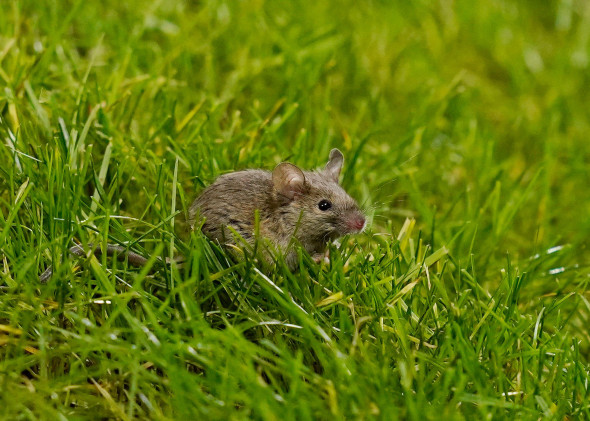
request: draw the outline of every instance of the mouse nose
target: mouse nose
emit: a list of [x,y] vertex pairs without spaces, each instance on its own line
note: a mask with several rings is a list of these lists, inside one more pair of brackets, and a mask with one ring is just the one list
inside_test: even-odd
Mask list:
[[353,231],[360,232],[364,228],[366,221],[364,216],[362,215],[355,215],[350,219],[348,224],[350,229]]

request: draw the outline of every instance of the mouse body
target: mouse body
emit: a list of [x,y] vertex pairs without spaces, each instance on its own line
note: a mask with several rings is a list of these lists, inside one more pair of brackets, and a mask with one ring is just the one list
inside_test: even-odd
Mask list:
[[328,243],[343,235],[361,232],[366,224],[365,216],[356,203],[339,184],[339,177],[343,163],[343,154],[336,148],[330,152],[329,160],[323,169],[316,171],[304,171],[292,164],[283,161],[273,171],[255,170],[243,170],[222,175],[196,198],[189,210],[189,223],[194,227],[200,221],[202,233],[223,245],[240,245],[233,231],[252,246],[256,238],[256,218],[258,214],[258,235],[267,241],[275,250],[284,254],[288,266],[293,270],[297,265],[297,255],[294,245],[298,243],[317,260],[323,258]]
[[[304,171],[292,164],[283,161],[272,171],[253,169],[234,172],[220,176],[195,199],[189,210],[189,223],[193,229],[199,221],[202,232],[212,240],[224,245],[240,245],[235,233],[250,245],[254,245],[257,225],[259,235],[277,252],[283,253],[290,269],[296,269],[298,261],[295,245],[300,244],[316,261],[323,260],[328,243],[343,235],[361,232],[366,224],[365,216],[356,203],[339,184],[339,177],[343,162],[343,155],[337,148],[330,152],[329,161],[321,171]],[[87,257],[92,254],[99,256],[104,253],[109,256],[116,256],[134,266],[145,266],[148,260],[120,245],[107,244],[106,250],[89,243],[87,250],[81,245],[73,246],[69,251],[72,256]],[[41,282],[46,282],[52,277],[53,269],[50,265],[39,278]],[[256,220],[258,214],[258,226]]]

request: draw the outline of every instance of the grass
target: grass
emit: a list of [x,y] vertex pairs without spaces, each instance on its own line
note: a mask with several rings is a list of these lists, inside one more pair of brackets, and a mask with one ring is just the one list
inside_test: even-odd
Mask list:
[[[585,92],[589,92],[590,8],[582,1],[482,1],[476,6],[466,0],[431,2],[269,1],[215,2],[18,0],[0,4],[0,417],[4,419],[512,419],[574,419],[590,417],[588,242],[590,237],[589,114]],[[249,260],[234,263],[199,233],[187,234],[183,222],[193,197],[221,173],[249,167],[269,168],[286,159],[308,169],[324,164],[332,146],[345,152],[344,187],[370,211],[371,229],[331,250],[331,262],[320,266],[301,254],[301,271],[291,274],[280,261],[268,276]],[[126,263],[104,257],[75,260],[66,255],[72,244],[116,242],[151,257],[157,272],[127,267]],[[159,265],[155,257],[186,256],[186,267]],[[41,284],[37,277],[51,264],[56,272],[50,283]]]

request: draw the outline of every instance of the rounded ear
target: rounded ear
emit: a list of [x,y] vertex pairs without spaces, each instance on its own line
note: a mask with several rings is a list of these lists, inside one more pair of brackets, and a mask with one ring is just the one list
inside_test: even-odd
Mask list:
[[302,171],[296,166],[286,162],[282,162],[272,171],[272,178],[274,189],[280,194],[291,200],[293,200],[297,194],[303,194],[305,190],[305,177]]
[[329,161],[327,163],[324,169],[325,174],[334,182],[338,183],[341,170],[343,163],[343,159],[344,161],[343,154],[336,148],[331,150],[329,157]]

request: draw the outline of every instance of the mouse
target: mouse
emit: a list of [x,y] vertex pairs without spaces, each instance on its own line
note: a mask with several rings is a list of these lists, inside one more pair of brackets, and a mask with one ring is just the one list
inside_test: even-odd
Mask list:
[[[339,149],[331,149],[328,161],[321,170],[306,171],[289,162],[281,162],[271,171],[256,169],[248,169],[221,175],[194,200],[188,211],[188,221],[192,231],[198,226],[207,237],[223,246],[240,246],[241,240],[253,247],[257,238],[262,238],[273,250],[263,255],[270,261],[272,252],[282,253],[290,270],[295,270],[299,262],[295,245],[300,244],[316,262],[323,260],[329,243],[345,235],[363,232],[366,226],[366,217],[356,202],[338,182],[345,158]],[[110,256],[116,255],[119,260],[127,260],[130,265],[141,267],[147,263],[148,259],[120,245],[108,244],[104,252],[101,247],[89,244],[87,251],[80,245],[73,246],[69,251],[73,256],[84,257],[93,254],[98,257],[104,253]],[[50,265],[39,278],[42,283],[47,282],[52,276],[52,269]]]
[[299,244],[317,261],[323,259],[329,243],[344,235],[362,232],[366,225],[366,217],[356,202],[338,182],[344,160],[343,154],[337,149],[331,149],[328,161],[322,170],[306,171],[289,162],[282,162],[271,171],[249,169],[221,175],[195,199],[189,210],[189,223],[194,227],[196,222],[201,221],[201,229],[207,237],[224,245],[239,245],[235,233],[250,245],[254,245],[256,228],[260,237],[266,240],[275,251],[282,253],[289,268],[294,270],[298,263],[297,251],[293,244]]

